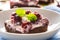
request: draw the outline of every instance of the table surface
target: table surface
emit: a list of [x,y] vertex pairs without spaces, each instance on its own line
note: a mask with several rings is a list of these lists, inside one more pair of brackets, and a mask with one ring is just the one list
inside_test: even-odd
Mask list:
[[10,9],[10,2],[8,1],[4,2],[0,2],[0,10],[6,10]]

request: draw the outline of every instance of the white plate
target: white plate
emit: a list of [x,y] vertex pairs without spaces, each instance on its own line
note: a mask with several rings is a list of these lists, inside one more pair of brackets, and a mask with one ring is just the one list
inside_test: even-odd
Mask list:
[[13,33],[9,33],[3,30],[6,30],[2,28],[4,28],[4,23],[8,18],[9,20],[9,18],[11,14],[11,13],[15,11],[15,9],[13,9],[5,11],[1,11],[0,14],[0,36],[1,36],[7,39],[14,40],[43,40],[44,38],[44,40],[49,38],[56,34],[60,27],[59,23],[60,25],[60,14],[56,13],[58,12],[52,12],[54,11],[44,9],[34,8],[24,8],[25,10],[29,10],[38,12],[39,13],[45,17],[47,17],[49,21],[49,24],[48,31],[41,33],[29,34],[19,34]]

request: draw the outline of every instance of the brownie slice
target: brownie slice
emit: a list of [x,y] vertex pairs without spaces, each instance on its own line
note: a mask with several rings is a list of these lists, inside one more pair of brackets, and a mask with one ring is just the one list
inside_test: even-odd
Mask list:
[[[39,24],[35,24],[34,25],[32,24],[34,27],[27,33],[39,33],[47,31],[48,26],[49,22],[47,19],[41,19],[43,20],[39,20],[41,21],[37,23]],[[5,22],[5,27],[7,32],[17,33],[21,33],[20,29],[22,28],[18,28],[21,26],[17,27],[11,27],[11,25],[9,25],[6,23]],[[39,27],[35,27],[35,26],[36,25],[36,26],[39,25]],[[42,24],[42,25],[41,26],[41,24]],[[19,30],[16,30],[17,29]]]
[[[38,13],[37,12],[31,13],[31,11],[26,11],[26,15],[22,16],[22,17],[17,15],[15,12],[11,14],[11,15],[10,19],[5,21],[4,26],[5,24],[5,28],[7,32],[15,33],[26,34],[35,33],[39,33],[47,31],[49,22],[50,21],[46,18],[44,18]],[[28,16],[28,17],[27,18],[27,16]],[[29,18],[29,19],[28,20],[28,18]],[[36,20],[35,21],[35,19],[36,19]]]

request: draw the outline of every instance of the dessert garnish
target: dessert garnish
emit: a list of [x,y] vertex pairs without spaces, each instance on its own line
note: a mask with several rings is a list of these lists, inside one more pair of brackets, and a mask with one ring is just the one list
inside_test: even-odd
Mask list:
[[26,11],[24,9],[20,8],[16,9],[16,14],[19,16],[24,16]]
[[36,21],[37,20],[37,16],[35,14],[31,13],[27,15],[28,20],[32,21]]

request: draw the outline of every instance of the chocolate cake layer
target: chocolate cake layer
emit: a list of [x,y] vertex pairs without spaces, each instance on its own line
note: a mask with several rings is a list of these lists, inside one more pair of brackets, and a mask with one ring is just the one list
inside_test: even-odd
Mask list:
[[[31,24],[33,25],[32,29],[27,33],[39,33],[47,31],[48,26],[49,22],[47,19],[42,19],[41,21],[36,24]],[[8,21],[7,23],[6,21],[5,26],[7,32],[16,33],[21,33],[20,29],[21,31],[22,29],[20,25],[18,26],[19,25],[16,26],[12,26],[8,24]],[[38,27],[37,28],[37,26],[38,26]],[[26,32],[25,31],[25,33],[26,33]]]

